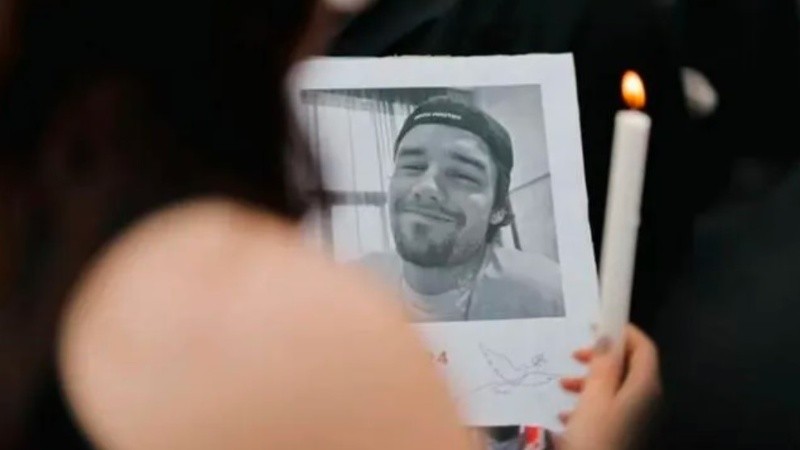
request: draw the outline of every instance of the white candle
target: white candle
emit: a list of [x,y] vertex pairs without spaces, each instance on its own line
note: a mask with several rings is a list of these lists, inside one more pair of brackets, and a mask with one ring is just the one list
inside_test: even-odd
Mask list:
[[[643,112],[632,109],[620,111],[616,116],[605,224],[600,267],[601,313],[598,325],[599,336],[611,339],[616,347],[623,342],[624,329],[629,321],[631,292],[633,283],[641,204],[645,175],[651,124],[651,118]],[[629,106],[643,108],[645,101],[644,88],[640,78],[634,72],[627,72],[623,80],[623,93]]]

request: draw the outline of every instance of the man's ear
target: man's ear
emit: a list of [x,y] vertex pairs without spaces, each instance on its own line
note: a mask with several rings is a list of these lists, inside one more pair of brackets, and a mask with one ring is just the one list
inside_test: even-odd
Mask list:
[[494,210],[490,217],[490,224],[494,226],[503,226],[509,213],[505,207]]
[[507,197],[506,200],[500,204],[495,206],[489,220],[491,226],[500,228],[511,224],[514,220],[514,216],[509,199]]

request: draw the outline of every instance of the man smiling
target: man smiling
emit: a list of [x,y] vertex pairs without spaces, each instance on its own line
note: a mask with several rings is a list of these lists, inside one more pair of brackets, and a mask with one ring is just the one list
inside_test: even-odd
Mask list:
[[376,254],[367,256],[362,263],[387,275],[402,288],[410,314],[418,321],[438,321],[492,320],[564,316],[560,271],[557,264],[544,256],[501,247],[495,244],[498,231],[513,221],[509,203],[509,183],[514,160],[511,138],[503,126],[487,114],[470,105],[444,97],[436,97],[421,104],[407,119],[396,140],[394,173],[391,180],[388,197],[391,223],[397,254]]

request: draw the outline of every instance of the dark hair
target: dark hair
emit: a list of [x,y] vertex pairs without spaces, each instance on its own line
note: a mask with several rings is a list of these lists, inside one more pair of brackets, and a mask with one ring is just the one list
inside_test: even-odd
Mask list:
[[52,364],[56,324],[66,294],[92,254],[125,225],[148,212],[172,202],[203,195],[224,195],[245,201],[290,219],[300,218],[309,203],[307,192],[317,191],[316,170],[296,132],[285,97],[283,80],[317,3],[313,0],[198,0],[191,2],[160,0],[25,0],[15,8],[16,50],[8,72],[0,76],[0,301],[0,445],[24,427],[24,417],[41,375]]

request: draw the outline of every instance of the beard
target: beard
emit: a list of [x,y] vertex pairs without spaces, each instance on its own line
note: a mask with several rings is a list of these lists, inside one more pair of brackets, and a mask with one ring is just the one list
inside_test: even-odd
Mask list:
[[453,232],[443,239],[434,239],[431,235],[431,230],[429,226],[417,223],[403,227],[398,221],[393,222],[393,232],[397,251],[404,260],[421,267],[428,268],[446,266],[451,263],[452,258],[455,248],[457,233]]
[[[458,251],[460,234],[466,225],[467,219],[464,213],[457,210],[444,208],[438,205],[401,198],[394,202],[391,212],[391,225],[398,254],[406,261],[421,267],[430,268],[452,265]],[[441,218],[441,221],[430,218],[419,217],[415,212],[428,211]]]

